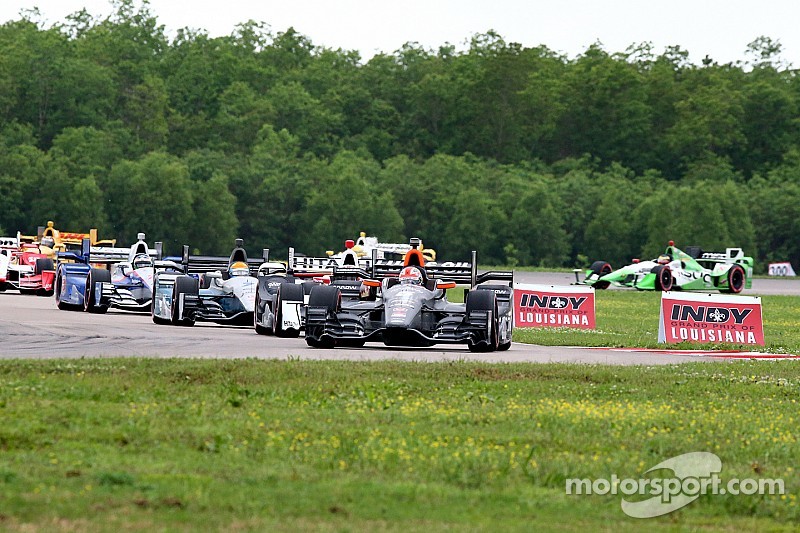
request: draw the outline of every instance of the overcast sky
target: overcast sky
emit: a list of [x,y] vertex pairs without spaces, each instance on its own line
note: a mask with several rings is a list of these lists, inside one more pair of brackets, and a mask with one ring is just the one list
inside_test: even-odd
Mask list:
[[[444,43],[455,44],[461,51],[472,35],[494,29],[508,42],[517,42],[526,47],[542,45],[573,58],[582,53],[593,43],[600,42],[608,53],[623,52],[631,43],[652,42],[658,55],[668,46],[676,45],[689,52],[691,62],[698,64],[707,55],[719,63],[745,61],[747,45],[759,36],[767,36],[783,44],[783,60],[800,69],[800,0],[402,0],[150,0],[150,8],[171,37],[182,27],[206,30],[211,36],[230,35],[237,24],[251,19],[266,22],[274,33],[292,27],[310,39],[313,45],[359,51],[365,61],[378,52],[392,53],[408,41],[435,50]],[[109,0],[0,0],[0,22],[20,19],[20,11],[37,5],[47,26],[84,7],[93,15],[105,17],[113,11]]]

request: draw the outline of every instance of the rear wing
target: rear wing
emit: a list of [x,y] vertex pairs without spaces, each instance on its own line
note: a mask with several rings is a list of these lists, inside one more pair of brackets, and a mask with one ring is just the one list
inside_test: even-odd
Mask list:
[[0,249],[11,249],[15,250],[19,248],[20,242],[18,237],[0,237]]
[[[488,281],[498,281],[513,284],[513,271],[488,271],[479,273],[477,269],[477,251],[471,251],[471,262],[426,262],[423,268],[429,278],[451,281],[461,284],[468,284],[472,287]],[[405,261],[388,261],[374,260],[372,271],[372,277],[378,279],[388,277],[397,276],[405,265]]]
[[327,275],[332,275],[338,271],[346,272],[351,270],[367,274],[363,277],[369,277],[368,271],[371,269],[374,259],[365,257],[358,257],[357,261],[358,265],[342,265],[341,260],[333,256],[325,257],[312,257],[301,255],[297,255],[294,248],[290,247],[288,253],[287,270],[297,277],[309,277]]
[[[56,255],[59,260],[69,260],[81,263],[103,264],[108,265],[128,261],[131,253],[131,248],[118,248],[92,245],[91,239],[87,237],[82,240],[80,252],[69,251],[67,252],[58,252]],[[148,254],[155,260],[161,260],[162,256],[162,242],[156,242],[153,250],[148,250]]]
[[[190,256],[188,245],[184,245],[180,262],[183,267],[185,273],[190,273],[199,274],[217,271],[223,272],[227,271],[232,257],[212,256]],[[269,255],[269,249],[263,249],[263,259],[251,258],[244,258],[251,272],[255,277],[255,274],[263,263],[268,261]],[[242,244],[240,239],[237,239],[237,248]]]

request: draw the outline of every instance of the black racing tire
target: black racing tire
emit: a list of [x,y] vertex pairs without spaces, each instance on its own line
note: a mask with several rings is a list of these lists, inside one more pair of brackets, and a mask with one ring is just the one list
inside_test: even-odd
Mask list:
[[108,270],[96,268],[91,268],[87,276],[84,294],[84,311],[95,314],[103,314],[108,311],[109,307],[108,305],[96,305],[95,293],[93,289],[95,283],[100,282],[111,282],[111,274]]
[[56,302],[58,310],[76,310],[80,309],[77,306],[71,305],[61,300],[61,296],[63,291],[64,280],[64,276],[63,271],[59,269],[56,274],[55,285],[54,289]]
[[509,350],[513,342],[509,341],[507,342],[498,344],[497,352],[498,351],[505,351]]
[[35,260],[34,273],[40,275],[44,271],[50,271],[54,270],[54,264],[52,259],[48,258],[39,258]]
[[309,298],[309,307],[327,307],[330,313],[335,313],[339,311],[341,307],[341,292],[336,286],[318,285],[312,289]]
[[153,296],[151,300],[150,311],[151,317],[154,324],[161,325],[168,325],[172,322],[170,319],[166,319],[155,315],[155,304],[157,292],[158,280],[156,276],[153,285]]
[[199,295],[199,284],[197,279],[189,276],[178,276],[175,280],[173,288],[171,314],[171,321],[172,325],[189,327],[194,326],[195,322],[194,318],[184,318],[180,320],[177,302],[180,294],[195,295]]
[[[599,277],[609,274],[613,271],[611,264],[605,261],[595,261],[590,265],[589,270],[590,270]],[[592,285],[595,289],[600,290],[606,289],[610,286],[610,282],[606,281],[598,281]]]
[[[335,314],[341,309],[341,291],[334,286],[318,285],[313,287],[310,293],[308,307],[323,307],[327,308],[329,314]],[[308,346],[314,348],[333,348],[337,345],[333,339],[327,338],[322,338],[324,331],[324,325],[310,325],[307,321],[305,339]]]
[[294,301],[298,300],[304,302],[304,294],[302,285],[291,283],[282,283],[279,287],[275,299],[275,303],[273,327],[273,332],[275,336],[285,338],[298,338],[301,330],[297,329],[284,330],[282,327],[282,316],[281,305],[283,300],[287,300]]
[[467,293],[466,302],[466,312],[468,316],[473,311],[486,311],[490,312],[490,322],[487,334],[487,342],[469,343],[468,345],[470,352],[492,352],[497,350],[499,345],[498,330],[498,319],[496,295],[493,291],[479,290],[472,290]]
[[746,275],[743,267],[737,264],[735,264],[729,269],[726,277],[727,279],[727,287],[722,292],[737,294],[743,291],[746,281]]
[[254,321],[254,328],[256,333],[260,335],[272,335],[272,329],[264,326],[258,323],[258,319],[265,313],[268,307],[265,303],[264,312],[259,312],[260,305],[262,307],[261,291],[257,289],[256,293],[253,317]]
[[5,282],[0,282],[0,292],[4,292],[10,288],[11,288],[11,285],[9,283]]
[[652,272],[656,274],[655,285],[655,289],[658,291],[662,291],[666,292],[672,290],[674,283],[674,279],[672,276],[671,269],[666,265],[658,265],[652,269]]

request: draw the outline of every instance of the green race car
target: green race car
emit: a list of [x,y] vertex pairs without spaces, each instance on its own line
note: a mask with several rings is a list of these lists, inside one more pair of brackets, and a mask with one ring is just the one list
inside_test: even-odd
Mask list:
[[647,290],[669,291],[674,290],[716,290],[726,293],[740,293],[744,288],[751,289],[752,282],[753,258],[745,256],[741,248],[727,248],[724,253],[704,252],[697,246],[688,247],[686,252],[678,249],[671,240],[664,253],[655,259],[646,261],[634,260],[632,264],[614,271],[606,261],[596,261],[584,273],[584,280],[579,279],[580,268],[575,270],[577,284],[589,285],[599,289],[605,289],[612,285]]

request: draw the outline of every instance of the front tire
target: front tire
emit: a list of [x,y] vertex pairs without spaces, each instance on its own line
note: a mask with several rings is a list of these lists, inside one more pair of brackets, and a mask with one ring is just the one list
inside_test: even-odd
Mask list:
[[746,280],[746,275],[744,269],[739,265],[734,265],[728,270],[727,277],[727,283],[728,287],[721,292],[737,294],[741,292],[744,288]]
[[472,311],[483,311],[488,312],[488,320],[486,338],[481,342],[472,342],[468,344],[470,352],[492,352],[498,350],[499,346],[498,329],[498,317],[496,296],[494,292],[490,291],[473,290],[467,293],[466,312],[468,317]]
[[[613,270],[609,262],[603,261],[596,261],[592,263],[589,269],[591,270],[593,274],[596,274],[598,278],[606,275],[611,273]],[[593,287],[598,290],[602,290],[606,289],[610,286],[610,282],[606,281],[598,281],[594,283]]]
[[104,314],[109,310],[109,305],[98,305],[95,294],[95,284],[101,282],[111,282],[111,273],[105,269],[92,268],[87,276],[84,297],[84,311],[96,314]]
[[[325,307],[327,311],[326,315],[336,314],[340,308],[341,304],[341,291],[334,286],[329,286],[322,285],[313,287],[310,293],[308,307]],[[307,320],[306,329],[306,342],[308,346],[315,348],[333,348],[337,345],[333,339],[321,337],[325,332],[325,327],[324,323],[319,325],[309,324]]]
[[658,265],[652,271],[656,274],[655,285],[655,290],[667,292],[672,290],[674,282],[669,266],[665,265]]
[[199,287],[198,280],[189,276],[180,276],[175,279],[173,290],[171,311],[172,312],[171,321],[172,325],[189,327],[194,326],[195,322],[194,318],[180,318],[180,311],[178,303],[180,299],[180,294],[198,296],[199,294]]
[[301,334],[299,329],[292,329],[284,330],[282,326],[282,300],[304,302],[304,294],[302,286],[294,283],[282,283],[279,287],[275,299],[275,303],[273,328],[273,332],[276,336],[286,338],[297,338]]
[[268,309],[268,305],[264,303],[264,310],[260,312],[259,310],[262,305],[260,290],[256,291],[254,310],[254,328],[257,334],[262,335],[267,335],[272,334],[272,329],[259,324],[259,319]]

